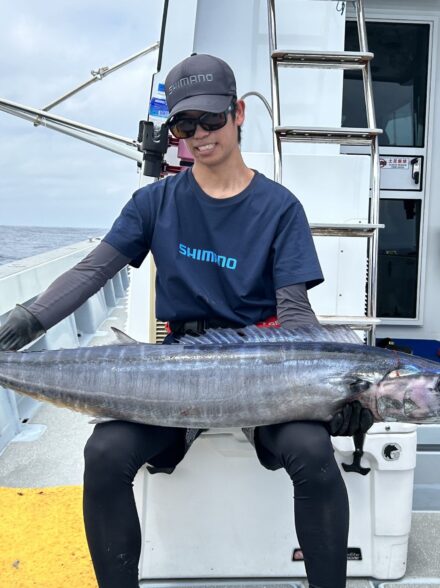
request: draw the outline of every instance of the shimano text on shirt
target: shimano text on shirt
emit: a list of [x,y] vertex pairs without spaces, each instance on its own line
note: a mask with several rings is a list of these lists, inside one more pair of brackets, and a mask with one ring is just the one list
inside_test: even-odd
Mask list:
[[225,267],[232,270],[235,270],[237,266],[237,259],[220,255],[214,252],[213,251],[195,248],[192,248],[180,243],[179,246],[179,252],[183,255],[191,258],[198,261],[208,262],[215,263],[221,267]]

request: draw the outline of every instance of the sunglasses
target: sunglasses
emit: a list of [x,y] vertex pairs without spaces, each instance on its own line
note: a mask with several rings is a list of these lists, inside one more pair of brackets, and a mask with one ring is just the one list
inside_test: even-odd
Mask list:
[[221,129],[226,125],[228,113],[234,110],[232,103],[225,111],[218,113],[205,112],[200,116],[196,118],[192,118],[176,115],[170,119],[168,123],[169,129],[174,136],[179,139],[186,139],[191,137],[195,134],[197,126],[199,125],[206,131],[213,131]]

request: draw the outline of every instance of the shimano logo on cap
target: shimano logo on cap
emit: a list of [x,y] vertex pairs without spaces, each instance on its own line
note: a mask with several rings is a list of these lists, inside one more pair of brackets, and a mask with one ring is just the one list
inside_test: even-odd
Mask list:
[[172,84],[168,87],[168,91],[169,95],[180,88],[190,86],[193,84],[210,82],[214,82],[214,78],[213,74],[196,74],[181,78]]

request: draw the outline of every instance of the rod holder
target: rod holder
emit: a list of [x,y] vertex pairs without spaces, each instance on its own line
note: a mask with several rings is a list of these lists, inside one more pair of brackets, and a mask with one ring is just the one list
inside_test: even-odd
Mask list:
[[158,134],[152,122],[140,121],[139,126],[139,133],[138,138],[143,154],[144,168],[143,175],[159,178],[162,172],[164,156],[168,148],[168,127],[163,123]]

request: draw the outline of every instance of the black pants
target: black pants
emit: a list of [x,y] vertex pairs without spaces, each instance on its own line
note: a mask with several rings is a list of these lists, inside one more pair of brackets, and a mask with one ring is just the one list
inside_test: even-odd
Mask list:
[[[141,547],[141,532],[134,499],[132,484],[138,470],[145,462],[162,467],[172,466],[182,458],[184,429],[168,428],[117,421],[97,425],[85,448],[84,511],[86,534],[98,582],[100,588],[138,588],[138,564]],[[304,555],[308,579],[311,585],[317,588],[344,588],[346,577],[346,554],[348,530],[348,503],[346,489],[335,461],[329,435],[324,425],[316,422],[293,422],[262,427],[256,429],[256,442],[260,461],[272,469],[278,465],[285,468],[294,485],[295,522],[300,545]]]

